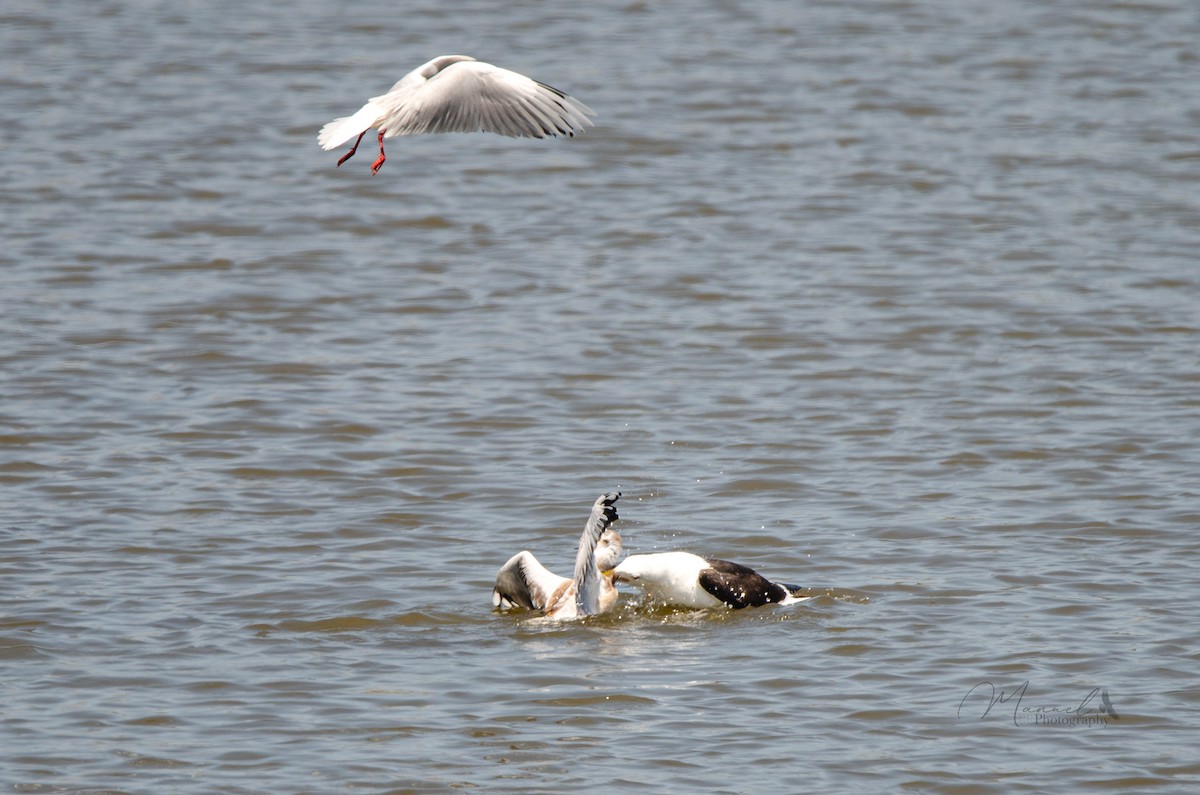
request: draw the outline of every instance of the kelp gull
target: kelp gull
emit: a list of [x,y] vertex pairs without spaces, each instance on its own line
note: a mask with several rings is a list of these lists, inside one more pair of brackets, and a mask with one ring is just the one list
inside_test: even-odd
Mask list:
[[798,586],[772,582],[746,566],[719,559],[707,558],[683,551],[631,555],[614,569],[616,583],[630,583],[641,588],[650,600],[664,604],[703,609],[724,606],[737,609],[774,603],[785,605],[809,599]]

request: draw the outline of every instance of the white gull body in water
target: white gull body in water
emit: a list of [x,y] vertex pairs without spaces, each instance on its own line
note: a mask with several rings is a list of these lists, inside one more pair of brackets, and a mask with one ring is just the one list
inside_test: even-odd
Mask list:
[[549,618],[566,619],[608,612],[616,602],[617,594],[611,570],[622,554],[622,540],[619,532],[609,526],[619,518],[614,504],[620,497],[619,491],[602,494],[594,503],[591,514],[579,541],[573,578],[569,579],[550,572],[529,551],[521,551],[508,560],[498,572],[493,593],[493,606],[502,609],[517,607],[539,611]]
[[776,603],[785,605],[808,600],[799,587],[770,581],[748,567],[723,560],[702,557],[688,552],[676,551],[662,553],[631,555],[614,569],[616,583],[631,583],[642,589],[648,599],[658,603],[699,609],[721,607],[742,608]]
[[372,98],[354,115],[336,119],[325,125],[319,133],[318,142],[323,149],[330,150],[355,137],[354,146],[337,162],[339,166],[353,155],[367,130],[377,128],[380,153],[371,168],[375,174],[386,160],[383,147],[384,138],[414,134],[484,131],[512,137],[572,136],[593,125],[594,112],[581,102],[557,89],[517,73],[462,55],[444,55],[433,59],[404,76],[385,94]]

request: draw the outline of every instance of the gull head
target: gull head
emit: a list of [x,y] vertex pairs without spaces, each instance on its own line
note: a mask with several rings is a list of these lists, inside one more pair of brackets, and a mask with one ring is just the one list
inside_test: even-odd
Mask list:
[[610,528],[605,530],[598,542],[594,553],[598,569],[603,573],[607,574],[613,569],[623,552],[623,542],[620,532]]

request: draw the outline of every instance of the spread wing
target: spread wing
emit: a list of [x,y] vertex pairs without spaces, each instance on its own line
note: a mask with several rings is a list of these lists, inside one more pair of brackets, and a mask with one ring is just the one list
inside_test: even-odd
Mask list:
[[514,607],[521,607],[532,610],[545,610],[550,599],[558,589],[571,581],[548,570],[529,551],[522,551],[513,556],[502,566],[497,575],[493,595],[493,606],[503,609]]
[[398,85],[388,94],[370,100],[386,109],[377,126],[386,131],[386,137],[427,133],[470,132],[483,131],[513,137],[573,136],[592,124],[593,111],[581,102],[561,91],[514,72],[474,60],[449,63],[419,85]]
[[600,600],[602,577],[596,559],[595,550],[601,536],[618,517],[615,504],[620,497],[620,492],[611,492],[601,495],[594,503],[591,514],[580,539],[574,570],[574,582],[576,586],[578,613],[585,615],[592,615],[600,613]]

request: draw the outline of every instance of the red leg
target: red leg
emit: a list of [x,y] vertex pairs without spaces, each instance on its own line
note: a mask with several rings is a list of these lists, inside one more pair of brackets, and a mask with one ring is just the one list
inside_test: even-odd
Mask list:
[[336,165],[339,166],[354,155],[360,142],[366,131],[365,129],[358,137],[358,138],[350,151],[340,158]]
[[372,173],[376,174],[386,160],[383,143],[384,135],[386,131],[381,129],[378,134],[378,140],[380,148],[380,154],[377,160],[372,165]]

